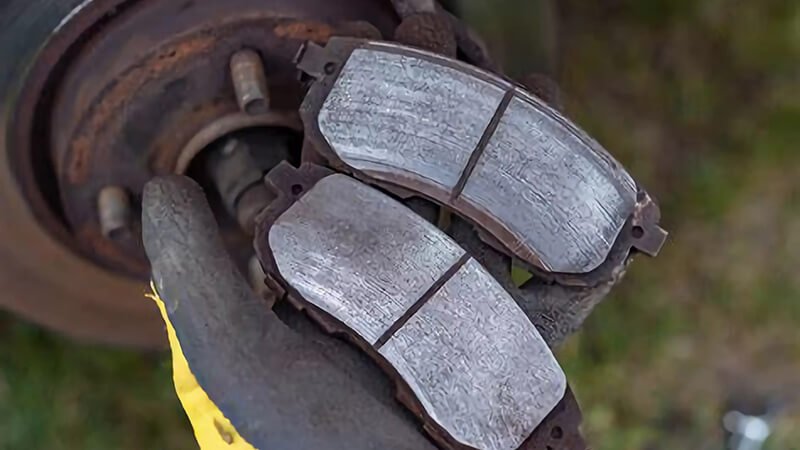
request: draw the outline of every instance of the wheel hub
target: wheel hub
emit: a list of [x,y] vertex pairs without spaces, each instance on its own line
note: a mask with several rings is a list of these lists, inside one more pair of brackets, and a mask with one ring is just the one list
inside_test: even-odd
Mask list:
[[[75,251],[105,267],[144,280],[150,271],[141,245],[138,206],[143,185],[154,176],[189,170],[194,156],[223,137],[246,130],[261,130],[246,138],[258,140],[258,134],[279,132],[287,136],[288,153],[300,157],[298,109],[303,91],[292,61],[300,45],[307,40],[323,43],[340,30],[376,30],[388,34],[398,22],[389,1],[361,0],[334,2],[319,0],[234,0],[226,3],[212,0],[144,0],[128,2],[98,0],[87,2],[63,23],[42,50],[17,105],[11,156],[17,177],[37,218],[52,234]],[[230,65],[232,56],[244,48],[261,57],[268,102],[254,108],[244,105]],[[234,253],[251,253],[251,239],[218,207],[224,235]],[[109,232],[108,215],[103,205],[116,213],[117,226],[129,228],[128,233]],[[100,195],[111,187],[115,195]]]

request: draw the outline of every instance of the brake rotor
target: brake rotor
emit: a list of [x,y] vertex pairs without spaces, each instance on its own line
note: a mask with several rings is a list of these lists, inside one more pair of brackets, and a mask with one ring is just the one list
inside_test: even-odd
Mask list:
[[[296,113],[303,96],[293,59],[302,42],[323,42],[336,33],[356,33],[365,29],[389,34],[398,20],[389,1],[351,0],[336,3],[319,0],[281,0],[265,2],[254,0],[213,1],[143,0],[138,1],[96,0],[84,2],[64,19],[39,54],[19,97],[9,143],[11,164],[29,205],[48,231],[73,250],[101,266],[144,280],[149,270],[139,237],[138,206],[144,182],[157,175],[186,170],[186,151],[198,153],[203,147],[185,150],[200,135],[207,143],[244,129],[278,130],[298,138],[301,128]],[[241,113],[229,65],[232,54],[247,48],[261,57],[269,98],[269,110],[254,114]],[[116,192],[110,208],[130,207],[127,234],[104,231],[101,193],[109,187]],[[251,241],[232,221],[222,227],[234,253],[251,254]],[[300,153],[293,140],[289,151]]]

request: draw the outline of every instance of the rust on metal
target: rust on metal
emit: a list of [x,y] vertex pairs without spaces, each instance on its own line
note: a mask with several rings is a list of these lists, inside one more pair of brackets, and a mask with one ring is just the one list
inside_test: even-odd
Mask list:
[[132,277],[139,277],[143,274],[149,273],[149,268],[144,255],[144,249],[137,235],[140,231],[140,223],[132,224],[133,229],[129,238],[123,234],[121,239],[114,241],[106,238],[103,234],[99,224],[88,223],[74,231],[76,238],[81,242],[87,244],[94,254],[102,260],[108,262],[109,266],[114,267],[120,272]]
[[[370,0],[349,0],[335,4],[317,0],[278,0],[266,3],[254,0],[233,0],[224,4],[209,0],[187,2],[180,0],[93,0],[57,27],[48,43],[38,53],[14,107],[10,142],[13,170],[36,218],[63,244],[100,265],[144,278],[147,272],[143,257],[120,246],[119,253],[131,256],[123,265],[120,257],[108,257],[96,212],[97,194],[103,185],[118,182],[136,197],[144,182],[155,174],[173,171],[180,148],[205,125],[237,110],[233,94],[197,85],[192,79],[208,79],[210,61],[203,57],[216,52],[198,54],[142,85],[127,82],[127,97],[105,110],[105,119],[93,121],[91,107],[98,104],[119,85],[126,85],[125,74],[143,68],[149,55],[160,53],[170,58],[170,48],[203,36],[216,41],[219,51],[229,54],[244,46],[255,46],[277,60],[279,68],[266,74],[270,79],[277,77],[278,104],[281,110],[297,109],[302,91],[289,61],[299,43],[275,37],[271,30],[279,23],[313,20],[332,24],[350,20],[369,20],[385,32],[392,29],[397,21],[389,7]],[[160,109],[156,98],[177,100],[188,89],[208,93],[195,103],[179,101]],[[96,134],[81,132],[80,127],[94,123]],[[215,62],[213,69],[225,74],[226,63]],[[75,143],[76,155],[68,155],[71,142]],[[185,78],[199,69],[196,77]],[[225,89],[232,91],[229,80]]]
[[336,28],[326,23],[314,21],[294,21],[292,22],[279,24],[273,29],[276,36],[283,38],[304,41],[313,41],[321,44],[327,42],[329,38],[336,33]]
[[27,71],[24,83],[20,85],[16,102],[10,106],[9,120],[2,125],[2,136],[7,136],[8,154],[12,171],[30,210],[39,224],[61,244],[78,253],[85,253],[59,215],[53,198],[45,193],[52,185],[53,180],[41,175],[41,168],[50,157],[48,145],[40,140],[45,137],[39,124],[48,120],[49,110],[53,102],[53,95],[43,97],[43,93],[52,93],[55,84],[59,82],[65,55],[80,37],[91,33],[102,18],[111,18],[127,9],[125,3],[129,0],[94,0],[80,8],[78,12],[71,15],[70,20],[59,24],[58,29],[50,36],[46,45],[39,50],[37,57]]
[[81,126],[82,130],[74,139],[69,162],[64,171],[67,181],[73,184],[79,184],[87,181],[92,149],[98,145],[97,138],[101,135],[100,130],[104,127],[114,114],[124,107],[143,86],[168,71],[173,70],[180,64],[191,58],[196,58],[213,47],[215,42],[211,36],[201,36],[161,51],[144,61],[142,65],[135,67],[122,78],[117,80],[109,91],[98,102],[91,105],[89,114],[90,120]]
[[[217,122],[226,122],[230,117],[235,116],[244,118],[261,117],[259,116],[250,116],[239,111],[234,99],[219,98],[200,105],[182,107],[180,112],[166,115],[161,119],[161,129],[173,131],[171,133],[161,132],[154,137],[146,156],[148,160],[142,164],[153,173],[161,173],[165,170],[173,171],[180,157],[182,151],[194,137],[201,133],[203,129],[208,127]],[[209,144],[225,134],[219,134],[203,145]],[[254,127],[261,126],[255,123]],[[198,152],[203,148],[199,147]],[[231,128],[235,130],[240,128]]]
[[[148,277],[148,268],[140,242],[136,207],[143,184],[153,176],[175,171],[184,148],[203,145],[188,143],[218,120],[216,138],[224,134],[225,117],[240,113],[227,67],[231,54],[243,48],[251,48],[263,55],[268,88],[275,113],[286,118],[225,125],[232,131],[250,127],[280,127],[303,130],[295,114],[304,93],[291,60],[305,39],[323,42],[335,34],[375,39],[392,36],[399,19],[389,0],[346,0],[335,2],[320,0],[233,0],[226,2],[212,0],[92,0],[84,3],[57,26],[29,66],[14,105],[9,110],[9,157],[16,180],[35,219],[65,247],[102,267],[140,279]],[[128,191],[133,208],[132,239],[109,240],[103,234],[97,209],[98,193],[110,183]],[[238,230],[225,238],[238,250],[250,248],[252,242]]]
[[[47,220],[48,230],[74,249],[103,266],[143,278],[147,277],[145,255],[129,244],[118,244],[119,255],[110,255],[98,221],[97,194],[107,184],[118,184],[137,198],[145,182],[154,175],[173,172],[184,147],[209,124],[239,112],[228,66],[231,55],[243,48],[251,48],[263,56],[267,90],[274,113],[288,118],[260,119],[232,126],[233,132],[244,127],[278,126],[298,130],[302,128],[286,111],[297,111],[304,92],[291,61],[304,37],[298,24],[318,24],[311,27],[322,36],[346,22],[372,23],[382,34],[390,34],[398,22],[389,3],[359,0],[332,3],[319,0],[233,0],[224,4],[211,0],[144,0],[124,3],[111,0],[94,0],[60,28],[33,66],[31,80],[23,91],[15,114],[14,161],[27,198],[32,202],[38,218]],[[46,197],[39,192],[43,178],[31,167],[52,164],[51,188]]]

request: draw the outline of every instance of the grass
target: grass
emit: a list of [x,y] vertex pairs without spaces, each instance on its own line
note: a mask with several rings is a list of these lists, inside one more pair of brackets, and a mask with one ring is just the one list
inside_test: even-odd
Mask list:
[[[558,353],[585,411],[585,430],[596,449],[720,449],[719,412],[727,400],[752,393],[789,400],[800,392],[800,182],[800,7],[797,1],[768,0],[745,2],[717,0],[609,0],[598,2],[566,0],[559,2],[565,19],[551,33],[558,36],[562,61],[556,69],[570,115],[616,155],[661,202],[665,225],[672,234],[659,259],[639,258],[621,286],[595,312],[582,330]],[[0,316],[0,449],[182,449],[195,447],[187,423],[172,391],[168,360],[162,355],[148,355],[76,345],[7,316]],[[529,52],[536,60],[528,65],[519,46],[526,29],[523,21],[542,17],[529,0],[506,0],[502,9],[479,0],[470,0],[470,11],[480,13],[482,29],[505,58],[515,73],[548,67],[553,43]],[[768,449],[800,449],[800,415],[788,412],[777,425]],[[496,23],[516,23],[512,35]]]
[[171,369],[169,360],[162,355],[148,355],[73,344],[30,325],[18,322],[7,316],[0,316],[0,450],[64,449],[184,449],[197,448],[171,385]]
[[[800,155],[796,151],[800,130],[800,4],[787,1],[746,2],[735,6],[725,1],[620,1],[606,2],[566,1],[567,19],[561,32],[564,56],[560,76],[571,115],[617,155],[662,202],[664,222],[673,235],[658,260],[639,259],[622,286],[590,318],[585,330],[560,353],[586,411],[586,430],[597,448],[720,448],[719,412],[726,402],[751,392],[788,400],[800,393],[800,286],[796,263],[800,252],[798,195],[800,191]],[[800,416],[788,414],[768,447],[783,449],[798,448]]]

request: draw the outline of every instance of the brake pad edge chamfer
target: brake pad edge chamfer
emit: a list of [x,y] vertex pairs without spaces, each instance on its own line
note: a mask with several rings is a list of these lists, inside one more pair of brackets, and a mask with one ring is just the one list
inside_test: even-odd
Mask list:
[[[286,277],[281,272],[278,261],[281,257],[268,244],[274,226],[280,222],[280,218],[312,191],[319,179],[328,179],[344,178],[360,185],[394,202],[394,200],[344,175],[324,176],[325,169],[315,168],[317,174],[307,178],[308,182],[303,183],[304,192],[299,197],[288,193],[288,184],[283,190],[286,194],[281,202],[265,211],[259,219],[259,224],[256,236],[256,248],[266,272],[273,281],[286,289],[288,300],[297,308],[303,310],[329,333],[342,335],[370,355],[387,374],[394,380],[398,390],[398,399],[417,416],[423,419],[424,427],[435,440],[449,448],[474,448],[463,445],[463,440],[456,440],[448,429],[430,415],[430,404],[426,407],[406,380],[400,373],[410,367],[397,369],[382,352],[397,348],[397,339],[401,338],[399,332],[415,320],[423,320],[426,316],[426,308],[432,308],[446,304],[433,299],[441,296],[442,289],[455,289],[454,280],[463,275],[465,270],[484,270],[479,264],[463,252],[455,265],[438,279],[443,280],[439,286],[432,286],[426,294],[427,300],[410,312],[398,328],[390,330],[376,342],[372,339],[364,339],[356,330],[348,331],[348,327],[340,320],[299,293],[291,281],[292,276]],[[480,448],[541,448],[524,445],[524,440],[541,443],[548,439],[549,430],[539,431],[546,424],[566,428],[565,433],[575,442],[583,442],[576,425],[569,422],[580,421],[580,414],[568,388],[563,373],[538,332],[519,309],[518,314],[535,334],[538,341],[537,345],[530,344],[533,348],[544,349],[560,375],[554,389],[558,394],[535,419],[536,423],[531,430],[527,430],[524,437],[515,442],[517,447],[502,446],[498,447],[477,447]],[[308,173],[311,165],[304,165],[300,170],[284,167],[274,172],[276,179],[294,180],[296,186],[297,173]],[[505,304],[518,309],[517,303],[485,272],[486,278],[481,278],[493,284],[506,295]],[[427,223],[409,210],[409,214],[421,221]],[[281,172],[292,172],[291,176],[281,176]],[[558,420],[567,420],[559,425]],[[343,253],[347,254],[350,250],[345,249]],[[325,188],[330,189],[330,183]],[[320,188],[317,193],[324,191]],[[287,242],[293,242],[290,238]],[[431,225],[432,229],[438,231]]]
[[[399,45],[338,38],[331,39],[325,48],[311,44],[298,58],[298,68],[316,77],[300,110],[311,146],[327,163],[366,182],[419,193],[463,215],[503,248],[534,270],[552,274],[563,274],[567,284],[593,284],[591,271],[601,271],[615,245],[636,249],[655,256],[667,234],[654,221],[630,224],[637,208],[658,208],[654,201],[640,202],[646,195],[617,161],[595,141],[562,115],[515,85],[489,73],[463,63]],[[526,186],[525,197],[538,199],[538,204],[506,207],[507,217],[499,220],[494,199],[509,197],[493,176],[474,177],[492,159],[494,147],[503,147],[503,130],[510,129],[507,108],[522,104],[539,123],[518,134],[544,139],[543,147],[538,148],[550,166],[544,166]],[[387,142],[413,144],[427,133],[406,120],[416,110],[442,145],[426,145],[426,156],[411,158],[410,167],[398,167],[397,148],[387,150]],[[371,82],[383,89],[380,101],[352,104],[354,96],[374,100],[366,86]],[[452,97],[463,99],[465,91],[477,91],[467,105],[478,105],[475,110],[454,108]],[[429,160],[437,151],[448,164],[434,171]],[[533,159],[522,157],[516,167],[504,167],[506,174],[532,165]],[[471,123],[465,136],[459,136],[451,123]],[[436,99],[435,105],[414,102],[425,96],[419,92],[434,92],[429,96]],[[395,152],[380,165],[374,155]],[[389,81],[380,78],[388,66],[393,68]],[[352,158],[356,147],[370,158]],[[360,120],[373,113],[388,120]],[[462,169],[455,184],[453,162]],[[563,199],[561,207],[551,207],[553,197]],[[481,192],[479,180],[485,187],[495,185],[490,192]],[[407,73],[422,73],[415,79],[403,79]],[[460,88],[477,82],[483,89]],[[515,199],[521,198],[520,189],[513,189]],[[434,107],[449,104],[445,113]],[[475,127],[481,128],[480,138],[476,139]],[[375,140],[374,135],[395,137]],[[644,233],[629,233],[635,227]],[[585,220],[586,214],[598,220]],[[597,189],[606,196],[593,194]]]

